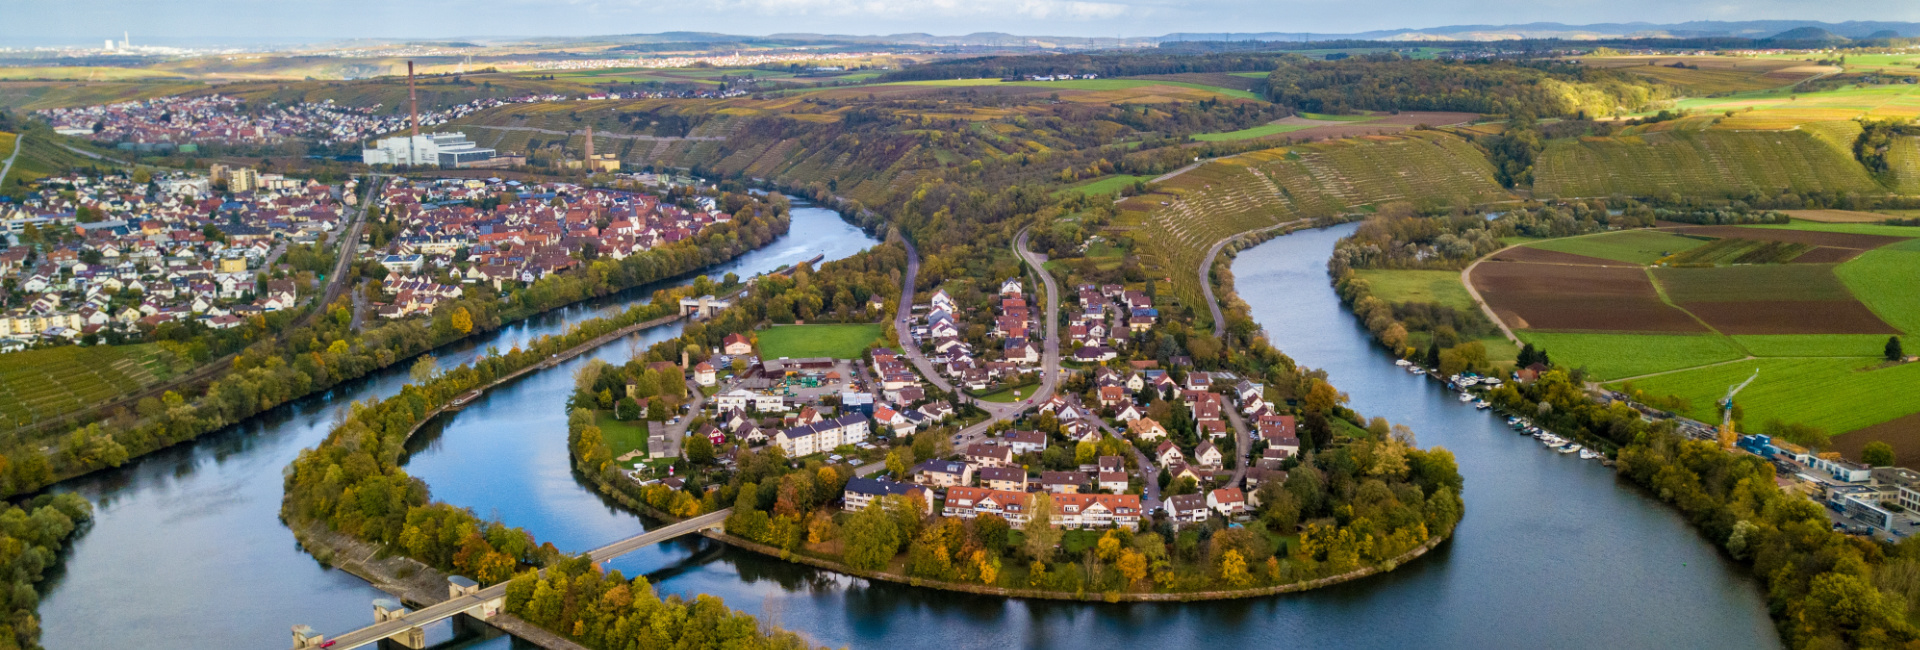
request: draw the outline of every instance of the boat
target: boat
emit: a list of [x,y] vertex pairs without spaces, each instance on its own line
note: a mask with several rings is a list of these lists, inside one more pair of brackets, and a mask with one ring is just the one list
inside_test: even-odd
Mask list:
[[472,390],[457,397],[452,400],[449,407],[450,410],[458,410],[470,404],[481,395],[481,391],[477,390]]
[[1491,403],[1483,399],[1474,402],[1474,406],[1478,409],[1485,410],[1491,408]]
[[1472,401],[1474,399],[1471,394],[1463,392],[1459,397],[1459,401],[1464,403]]
[[1572,444],[1560,449],[1560,453],[1566,454],[1569,453],[1574,453],[1582,450],[1582,446],[1578,444]]
[[1481,379],[1479,383],[1491,387],[1498,387],[1503,383],[1501,379],[1489,377]]
[[1601,454],[1590,449],[1584,449],[1580,451],[1580,458],[1584,460],[1590,460],[1599,457]]
[[1408,360],[1404,359],[1400,359],[1395,362],[1398,366],[1404,367],[1411,366],[1412,362]]

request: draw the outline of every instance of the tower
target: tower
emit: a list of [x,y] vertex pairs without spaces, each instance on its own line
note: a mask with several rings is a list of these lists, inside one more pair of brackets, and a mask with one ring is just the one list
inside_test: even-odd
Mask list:
[[415,87],[414,65],[412,61],[407,61],[408,77],[409,103],[409,111],[411,127],[411,136],[416,138],[420,136],[417,108],[417,97]]
[[586,128],[585,157],[590,167],[595,159],[594,153],[593,130],[590,124]]

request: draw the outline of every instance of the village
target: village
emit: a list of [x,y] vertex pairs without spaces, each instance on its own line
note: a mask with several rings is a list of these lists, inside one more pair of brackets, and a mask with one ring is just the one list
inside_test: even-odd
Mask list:
[[0,349],[13,350],[37,343],[133,340],[160,323],[191,321],[213,329],[234,329],[251,317],[293,308],[313,289],[296,281],[299,271],[279,262],[290,246],[320,244],[338,230],[355,201],[353,180],[340,187],[216,165],[211,175],[181,173],[89,176],[75,174],[39,179],[24,202],[0,201],[0,225],[13,244],[0,252]]

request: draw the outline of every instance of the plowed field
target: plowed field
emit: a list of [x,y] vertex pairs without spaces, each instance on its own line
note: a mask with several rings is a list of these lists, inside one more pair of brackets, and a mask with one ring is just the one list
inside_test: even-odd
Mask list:
[[1582,266],[1505,262],[1485,262],[1475,268],[1470,278],[1479,292],[1500,317],[1512,327],[1524,329],[1632,332],[1697,332],[1705,330],[1684,312],[1662,302],[1650,279],[1641,269],[1629,267]]

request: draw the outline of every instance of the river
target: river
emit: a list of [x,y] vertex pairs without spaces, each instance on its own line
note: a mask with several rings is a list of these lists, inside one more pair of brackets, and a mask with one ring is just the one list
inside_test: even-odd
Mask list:
[[[1595,464],[1549,452],[1428,382],[1399,371],[1339,303],[1324,274],[1324,259],[1349,226],[1287,235],[1242,253],[1233,266],[1244,297],[1278,346],[1306,365],[1325,368],[1359,411],[1413,426],[1421,444],[1452,448],[1466,478],[1467,514],[1450,543],[1390,574],[1305,594],[1216,603],[1111,605],[1004,600],[873,583],[772,560],[699,538],[685,538],[630,554],[610,563],[630,575],[645,574],[665,593],[719,595],[731,605],[833,647],[1255,647],[1330,645],[1346,647],[1778,647],[1757,582],[1707,544],[1675,513]],[[97,502],[100,519],[74,549],[43,609],[47,647],[286,647],[288,626],[299,621],[331,633],[369,623],[375,590],[351,575],[324,569],[299,550],[276,517],[282,468],[300,449],[314,445],[346,401],[390,394],[406,379],[404,367],[322,397],[306,400],[255,424],[64,486]],[[647,522],[612,507],[573,477],[567,466],[563,405],[574,367],[591,357],[623,362],[630,346],[618,343],[491,392],[480,403],[430,424],[411,444],[407,470],[429,482],[435,497],[524,528],[570,552],[632,534]],[[744,273],[807,257],[825,241],[842,257],[872,242],[832,216],[805,220],[798,209],[792,235],[740,262]],[[551,315],[494,340],[546,333],[593,313],[591,306]],[[520,647],[523,642],[497,637],[450,641],[445,646]],[[674,333],[671,327],[634,336],[641,346]],[[440,356],[457,362],[486,340]],[[429,636],[440,641],[452,635],[442,623]]]
[[[53,489],[81,494],[96,505],[96,519],[65,556],[41,605],[44,646],[59,649],[132,648],[289,648],[291,624],[304,623],[331,634],[371,623],[371,600],[385,595],[354,575],[323,567],[298,547],[290,531],[278,520],[283,468],[303,450],[318,445],[350,402],[392,396],[408,381],[408,362],[277,409],[238,426],[134,460],[123,467],[67,481]],[[744,277],[814,257],[843,258],[877,243],[831,211],[797,202],[788,235],[707,272],[716,278],[730,270]],[[556,310],[432,352],[446,369],[470,361],[491,346],[506,348],[650,298],[658,283]],[[569,369],[541,373],[502,388],[526,414],[558,414],[558,405],[528,388],[571,377]],[[596,356],[625,362],[629,340],[642,347],[679,334],[679,323],[640,332],[598,350]],[[542,524],[519,521],[518,511],[497,513],[571,550],[598,531],[567,535]],[[430,476],[436,496],[456,494],[484,475],[478,462],[473,474]],[[464,421],[502,408],[498,392],[462,415]],[[554,505],[551,494],[529,495],[528,504]],[[444,623],[428,631],[436,640],[450,635]],[[574,496],[594,500],[587,488],[571,485]],[[526,454],[527,471],[536,471],[538,455]],[[557,429],[527,431],[565,435],[563,417]],[[568,481],[563,450],[557,476]]]

